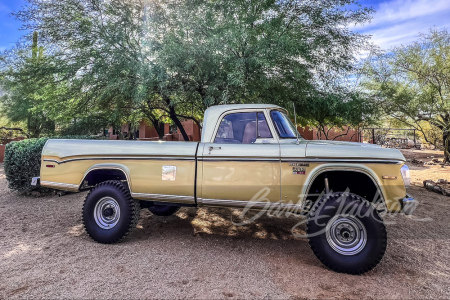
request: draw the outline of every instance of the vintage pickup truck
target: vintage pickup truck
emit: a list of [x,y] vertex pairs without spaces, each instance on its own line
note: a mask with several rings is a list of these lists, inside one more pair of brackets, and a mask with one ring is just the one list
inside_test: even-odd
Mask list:
[[389,149],[370,144],[326,141],[307,141],[300,137],[286,110],[274,105],[256,104],[252,105],[223,105],[211,107],[205,112],[201,142],[96,141],[90,140],[49,140],[43,149],[40,178],[35,178],[34,183],[45,187],[74,192],[90,190],[83,205],[83,220],[87,233],[96,241],[103,243],[115,243],[127,236],[136,226],[141,208],[146,208],[155,214],[165,216],[173,214],[182,206],[202,207],[207,206],[266,210],[275,208],[288,210],[305,215],[307,222],[306,230],[311,248],[315,254],[326,266],[335,271],[356,274],[364,273],[377,265],[384,255],[388,237],[379,212],[412,214],[418,202],[406,194],[405,185],[409,185],[409,172],[402,154],[397,149]]

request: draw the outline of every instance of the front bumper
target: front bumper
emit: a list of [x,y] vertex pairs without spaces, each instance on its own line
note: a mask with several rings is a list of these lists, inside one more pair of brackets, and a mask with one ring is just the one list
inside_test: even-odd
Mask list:
[[412,215],[419,204],[418,201],[411,196],[410,195],[406,195],[406,197],[402,199],[401,198],[402,211],[400,211],[406,214],[404,215]]

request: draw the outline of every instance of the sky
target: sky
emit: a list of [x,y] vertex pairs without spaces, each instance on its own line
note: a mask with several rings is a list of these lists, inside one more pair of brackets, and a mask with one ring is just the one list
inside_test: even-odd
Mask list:
[[[371,41],[383,49],[387,50],[393,47],[408,44],[418,39],[420,33],[426,33],[431,28],[442,28],[447,27],[450,31],[450,0],[359,0],[363,6],[372,6],[376,11],[371,22],[366,24],[353,27],[353,30],[373,36]],[[25,32],[19,30],[21,24],[10,16],[11,12],[16,11],[22,6],[26,4],[25,0],[0,0],[0,52],[13,46]]]
[[13,47],[20,38],[25,33],[19,30],[22,24],[9,15],[14,11],[18,10],[27,3],[23,0],[0,0],[0,52],[6,49]]
[[372,35],[372,42],[385,50],[395,47],[409,44],[414,41],[418,40],[420,33],[426,33],[433,27],[438,29],[445,28],[450,29],[450,0],[396,0],[378,1],[371,0],[367,1],[361,1],[362,6],[372,6],[376,11],[371,22],[352,28],[361,33]]

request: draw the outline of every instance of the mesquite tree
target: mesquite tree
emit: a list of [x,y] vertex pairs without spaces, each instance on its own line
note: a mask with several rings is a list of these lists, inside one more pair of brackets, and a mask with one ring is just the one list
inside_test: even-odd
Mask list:
[[372,60],[371,64],[366,66],[367,78],[365,85],[372,93],[371,97],[384,111],[387,115],[403,123],[416,129],[422,133],[427,142],[432,142],[424,124],[436,128],[441,132],[442,144],[445,150],[445,160],[449,161],[450,141],[450,34],[446,29],[440,30],[433,29],[427,34],[422,35],[420,40],[408,46],[396,48],[390,52],[379,56]]
[[[351,90],[341,84],[342,78],[352,72],[356,53],[367,45],[367,37],[349,30],[349,25],[368,21],[372,9],[359,7],[354,0],[333,0],[311,1],[289,0],[278,1],[272,0],[195,0],[191,1],[171,0],[150,1],[138,0],[64,0],[57,1],[28,0],[29,5],[14,15],[24,23],[24,28],[40,32],[48,61],[35,71],[35,75],[48,78],[47,83],[41,80],[42,86],[51,85],[56,96],[47,96],[48,106],[62,114],[70,114],[97,111],[113,115],[126,116],[139,111],[149,119],[158,131],[161,120],[169,118],[178,126],[184,138],[188,138],[181,124],[180,118],[190,118],[197,122],[205,109],[213,104],[265,102],[291,107],[294,101],[300,116],[307,120],[328,114],[327,118],[321,118],[319,122],[326,125],[350,121],[348,101],[356,98]],[[335,105],[322,105],[324,100],[333,99]]]
[[8,59],[4,58],[0,63],[5,65],[3,72],[0,73],[0,89],[7,91],[0,99],[0,104],[2,107],[2,114],[8,117],[11,122],[23,122],[27,132],[33,137],[38,137],[42,132],[54,130],[54,124],[45,108],[45,102],[43,99],[50,93],[51,85],[40,86],[40,82],[54,82],[53,78],[47,74],[45,77],[36,75],[35,71],[47,63],[47,59],[43,54],[43,48],[38,45],[38,33],[34,32],[32,36],[32,45],[23,49],[14,49],[13,56]]

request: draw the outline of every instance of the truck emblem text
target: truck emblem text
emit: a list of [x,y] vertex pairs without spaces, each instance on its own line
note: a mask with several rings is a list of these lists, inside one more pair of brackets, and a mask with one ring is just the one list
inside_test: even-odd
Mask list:
[[293,174],[301,175],[305,175],[306,173],[306,168],[302,167],[293,167]]
[[290,165],[288,166],[297,167],[307,167],[311,166],[307,163],[303,163],[292,162],[288,164]]
[[304,163],[292,162],[288,164],[290,165],[289,166],[293,167],[293,174],[298,175],[305,175],[306,173],[306,167],[309,167],[309,165],[308,163]]

